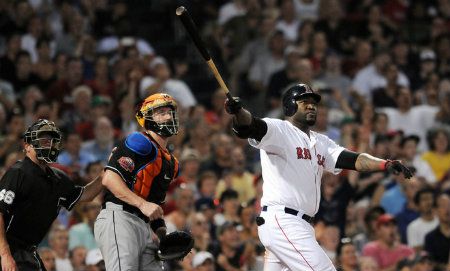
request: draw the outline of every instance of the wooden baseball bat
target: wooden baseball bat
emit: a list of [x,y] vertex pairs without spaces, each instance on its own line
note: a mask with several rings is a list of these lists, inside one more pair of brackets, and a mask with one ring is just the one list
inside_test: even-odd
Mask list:
[[176,9],[176,15],[178,16],[198,50],[207,63],[210,69],[213,73],[220,86],[224,90],[227,97],[230,101],[232,98],[228,88],[222,78],[209,53],[206,48],[205,44],[201,39],[198,31],[192,19],[187,10],[184,6],[181,6]]

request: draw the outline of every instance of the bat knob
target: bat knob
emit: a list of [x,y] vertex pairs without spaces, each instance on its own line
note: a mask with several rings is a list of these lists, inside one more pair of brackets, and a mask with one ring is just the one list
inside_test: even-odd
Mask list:
[[186,10],[187,9],[183,6],[179,6],[176,10],[176,14],[177,16],[181,16]]

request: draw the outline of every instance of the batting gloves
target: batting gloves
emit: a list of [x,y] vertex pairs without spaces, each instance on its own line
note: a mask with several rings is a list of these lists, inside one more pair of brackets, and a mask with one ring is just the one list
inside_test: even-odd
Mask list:
[[401,161],[397,160],[387,160],[384,164],[384,169],[390,173],[397,175],[401,173],[403,173],[405,177],[405,178],[410,179],[413,175],[410,169],[402,164]]
[[228,112],[226,113],[232,114],[234,115],[238,113],[242,107],[242,102],[241,102],[239,97],[233,97],[231,100],[227,99],[226,98],[225,105],[225,110]]

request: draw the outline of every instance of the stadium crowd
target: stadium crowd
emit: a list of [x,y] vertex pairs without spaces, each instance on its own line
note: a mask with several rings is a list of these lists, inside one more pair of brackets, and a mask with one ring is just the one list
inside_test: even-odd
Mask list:
[[[191,232],[195,240],[195,250],[180,263],[165,263],[167,270],[263,270],[264,250],[258,239],[255,218],[259,213],[262,182],[258,151],[231,133],[231,118],[224,110],[225,96],[175,16],[175,7],[183,3],[193,16],[212,55],[233,94],[241,97],[246,107],[258,116],[283,117],[280,99],[284,89],[294,83],[307,83],[322,95],[315,131],[323,133],[348,149],[388,159],[402,159],[416,174],[406,182],[403,175],[393,176],[378,172],[371,173],[343,172],[339,175],[325,174],[322,180],[322,199],[314,223],[316,238],[340,271],[393,270],[450,271],[450,0],[196,0],[192,1],[86,0],[0,0],[0,175],[24,155],[22,135],[28,125],[41,118],[53,120],[64,133],[64,148],[55,165],[83,184],[97,176],[106,163],[116,141],[139,129],[135,116],[136,103],[154,92],[166,92],[176,99],[179,105],[180,131],[170,142],[169,148],[180,161],[180,174],[171,186],[164,208],[169,231],[184,230]],[[92,202],[78,205],[70,213],[63,210],[38,250],[48,271],[102,270],[102,257],[93,236],[93,224],[101,208],[101,197]]]

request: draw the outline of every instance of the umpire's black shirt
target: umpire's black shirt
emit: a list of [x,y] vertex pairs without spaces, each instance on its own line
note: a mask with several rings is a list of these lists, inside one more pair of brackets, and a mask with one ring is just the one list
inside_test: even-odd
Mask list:
[[39,166],[26,157],[23,161],[19,161],[8,170],[0,181],[0,211],[4,216],[6,236],[11,246],[29,246],[38,245],[42,240],[48,231],[52,223],[57,216],[60,208],[63,207],[70,210],[79,199],[83,191],[83,187],[79,186],[75,186],[68,176],[58,169],[48,167],[45,171]]

